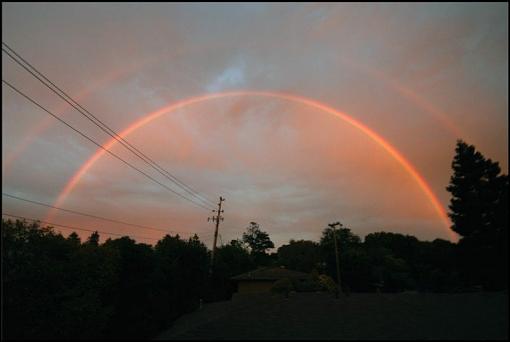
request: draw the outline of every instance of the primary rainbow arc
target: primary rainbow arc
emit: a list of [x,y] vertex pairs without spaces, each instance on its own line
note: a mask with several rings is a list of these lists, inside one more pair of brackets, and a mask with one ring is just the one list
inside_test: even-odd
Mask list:
[[[334,115],[347,123],[360,130],[392,156],[407,172],[413,179],[429,200],[439,217],[445,229],[452,240],[457,240],[457,237],[451,229],[449,219],[442,205],[424,178],[417,170],[396,148],[374,131],[367,126],[348,115],[327,105],[312,99],[292,94],[279,92],[257,91],[245,91],[243,90],[208,94],[187,98],[144,115],[139,119],[132,123],[118,135],[123,138],[140,128],[163,115],[192,104],[215,99],[240,96],[255,96],[276,98],[302,104],[325,112]],[[78,170],[70,179],[55,201],[54,206],[60,206],[65,199],[72,191],[76,186],[81,178],[98,160],[106,152],[102,149],[98,149]],[[103,146],[106,150],[112,148],[118,141],[112,138]],[[48,217],[52,215],[52,211],[49,211]]]

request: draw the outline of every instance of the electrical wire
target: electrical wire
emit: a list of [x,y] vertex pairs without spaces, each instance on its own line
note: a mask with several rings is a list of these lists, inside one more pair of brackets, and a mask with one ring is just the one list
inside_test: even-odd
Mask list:
[[105,231],[96,230],[76,227],[75,226],[71,226],[53,223],[36,219],[24,217],[22,216],[14,215],[6,213],[2,213],[2,215],[19,219],[30,220],[30,221],[43,223],[52,226],[56,226],[65,228],[70,229],[85,231],[92,232],[97,232],[99,233],[112,235],[119,236],[128,236],[145,239],[151,240],[158,241],[158,239],[154,238],[140,236],[129,234],[122,234]]
[[[64,91],[56,85],[43,74],[27,61],[8,45],[3,42],[2,43],[10,52],[3,48],[2,49],[9,57],[49,89],[102,130],[117,141],[124,147],[134,154],[181,189],[208,205],[214,205],[214,203],[200,195],[199,193],[185,183],[181,181],[175,176],[166,170],[145,154],[122,137],[116,132],[82,106]],[[16,59],[12,54],[19,58],[23,63]],[[28,67],[22,64],[25,63]],[[32,70],[29,70],[29,66]]]
[[[188,233],[170,230],[166,230],[137,224],[130,223],[113,219],[103,217],[81,212],[74,210],[57,207],[49,204],[23,198],[13,195],[6,193],[2,193],[2,195],[11,198],[27,202],[34,204],[43,206],[75,214],[93,218],[115,223],[118,223],[131,226],[158,231],[169,233],[188,234]],[[204,233],[210,233],[208,232],[201,232]]]
[[37,219],[25,217],[24,216],[14,215],[6,213],[2,213],[2,215],[18,219],[28,220],[30,221],[43,223],[52,226],[56,226],[61,227],[67,229],[71,229],[90,232],[94,233],[95,232],[116,236],[121,236],[121,237],[125,236],[151,240],[156,241],[160,241],[161,239],[154,238],[141,236],[130,234],[121,234],[112,232],[93,229],[89,229],[72,226],[65,225],[44,221]]
[[208,211],[211,209],[186,197],[167,186],[125,160],[120,157],[114,153],[107,149],[97,142],[85,134],[69,124],[64,120],[60,118],[41,105],[37,102],[4,79],[2,79],[2,82],[9,86],[13,90],[31,102],[38,107],[58,120],[67,126],[80,135],[93,143],[108,153],[140,173],[166,189],[171,192],[204,209]]

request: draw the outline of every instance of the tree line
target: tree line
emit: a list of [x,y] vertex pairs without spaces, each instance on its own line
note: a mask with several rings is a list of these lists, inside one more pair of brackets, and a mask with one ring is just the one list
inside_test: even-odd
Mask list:
[[[236,290],[231,277],[260,267],[281,266],[298,271],[309,272],[313,281],[319,275],[336,279],[335,253],[332,228],[323,229],[320,241],[292,240],[272,253],[267,252],[275,247],[268,234],[255,222],[251,222],[242,237],[218,248],[212,275],[210,271],[210,251],[196,235],[188,239],[167,235],[152,246],[124,237],[99,243],[99,233],[94,233],[83,242],[75,232],[66,237],[50,228],[38,224],[2,219],[2,337],[7,338],[58,338],[62,339],[119,338],[125,339],[153,337],[183,314],[198,309],[201,303],[229,299]],[[453,172],[448,189],[452,195],[449,214],[452,220],[452,229],[462,237],[457,244],[445,240],[421,241],[414,236],[385,232],[369,233],[363,240],[347,227],[336,231],[340,256],[342,288],[345,292],[368,291],[397,292],[407,290],[442,292],[478,290],[499,290],[508,289],[508,175],[502,175],[498,164],[484,157],[471,145],[458,140],[455,157],[452,163]],[[320,288],[311,281],[297,290],[314,292]]]

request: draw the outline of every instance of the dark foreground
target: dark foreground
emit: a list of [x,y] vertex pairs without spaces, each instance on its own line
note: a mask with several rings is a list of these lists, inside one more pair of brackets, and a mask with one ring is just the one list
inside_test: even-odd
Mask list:
[[286,299],[269,295],[234,295],[232,301],[208,304],[198,311],[182,317],[167,331],[160,335],[157,339],[400,339],[508,339],[508,293],[428,294],[407,293],[393,294],[379,294],[371,293],[355,294],[335,300],[332,296],[325,293],[298,293]]

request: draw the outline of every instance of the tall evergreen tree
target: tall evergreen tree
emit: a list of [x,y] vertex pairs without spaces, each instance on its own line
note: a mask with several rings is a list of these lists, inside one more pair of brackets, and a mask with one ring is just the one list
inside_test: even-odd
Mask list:
[[500,176],[500,168],[498,163],[485,158],[480,152],[476,151],[474,146],[460,140],[457,142],[456,153],[452,165],[454,171],[447,189],[452,195],[449,215],[453,223],[452,229],[464,238],[487,239],[488,235],[492,235],[498,230],[495,226],[497,219],[497,208],[504,192],[504,180],[508,176]]
[[453,221],[452,229],[462,236],[459,244],[461,256],[465,272],[470,273],[469,281],[485,284],[489,288],[499,288],[507,284],[508,275],[507,266],[508,243],[507,239],[508,233],[508,176],[500,174],[501,170],[498,163],[486,158],[471,145],[459,140],[456,147],[456,154],[451,165],[454,172],[446,189],[452,194],[449,216]]
[[96,231],[92,233],[87,240],[86,243],[90,245],[97,246],[99,245],[100,236],[98,232]]

